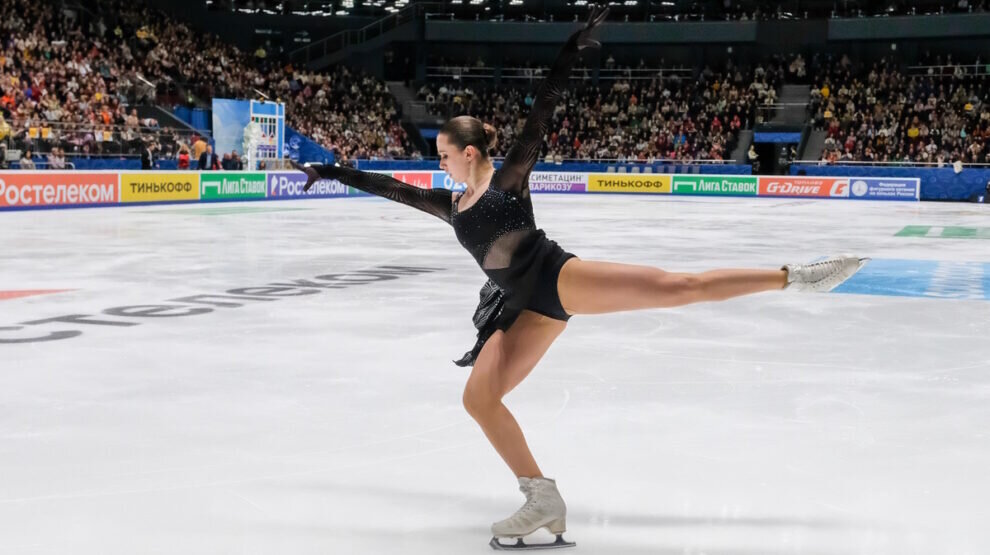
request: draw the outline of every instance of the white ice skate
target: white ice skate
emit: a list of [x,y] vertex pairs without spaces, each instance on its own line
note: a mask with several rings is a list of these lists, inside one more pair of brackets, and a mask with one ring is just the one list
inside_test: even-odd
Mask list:
[[[526,496],[526,502],[513,516],[492,525],[493,537],[489,545],[496,550],[521,550],[552,549],[568,547],[574,547],[576,543],[564,541],[562,534],[566,531],[566,506],[553,480],[545,478],[518,478],[520,489]],[[522,538],[544,527],[557,536],[555,542],[542,544],[526,544]],[[516,538],[516,544],[501,544],[498,538]]]
[[848,279],[866,264],[871,259],[845,255],[840,255],[828,258],[822,261],[800,265],[796,264],[789,264],[781,268],[788,272],[786,289],[807,292],[825,292],[830,291]]

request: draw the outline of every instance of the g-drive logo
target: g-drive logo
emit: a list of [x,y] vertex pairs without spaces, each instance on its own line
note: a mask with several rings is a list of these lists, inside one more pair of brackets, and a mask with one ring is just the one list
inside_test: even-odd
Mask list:
[[335,180],[322,180],[315,182],[308,192],[302,191],[308,178],[303,172],[276,172],[268,175],[268,197],[273,198],[314,197],[338,197],[347,196],[348,192],[347,186]]

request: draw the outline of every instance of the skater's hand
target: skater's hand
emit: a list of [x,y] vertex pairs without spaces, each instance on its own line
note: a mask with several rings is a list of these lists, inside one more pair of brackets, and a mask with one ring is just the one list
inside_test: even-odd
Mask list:
[[585,27],[573,35],[576,41],[578,51],[588,48],[600,48],[602,44],[598,41],[590,38],[594,29],[605,20],[609,11],[609,7],[596,7],[592,9]]
[[306,174],[308,179],[304,187],[304,192],[308,192],[308,191],[316,181],[320,180],[321,178],[319,174],[315,168],[310,166],[303,166],[295,161],[291,161],[292,166],[297,170]]

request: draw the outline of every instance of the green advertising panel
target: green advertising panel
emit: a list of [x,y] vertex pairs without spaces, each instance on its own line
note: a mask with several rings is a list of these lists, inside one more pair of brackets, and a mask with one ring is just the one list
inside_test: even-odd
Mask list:
[[916,237],[939,238],[964,239],[985,239],[990,240],[990,227],[971,227],[949,226],[926,226],[913,225],[905,227],[894,235],[900,237]]
[[723,195],[758,195],[758,179],[754,176],[739,176],[723,175],[719,176],[693,175],[672,175],[672,189],[674,194]]
[[202,200],[209,200],[245,199],[266,198],[266,173],[258,172],[244,173],[202,172],[201,177]]

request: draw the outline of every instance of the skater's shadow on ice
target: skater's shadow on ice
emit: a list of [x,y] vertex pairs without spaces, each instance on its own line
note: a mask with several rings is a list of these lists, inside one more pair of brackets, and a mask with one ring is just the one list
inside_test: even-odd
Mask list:
[[[694,527],[725,528],[790,528],[837,531],[841,530],[878,529],[878,523],[827,518],[800,518],[769,516],[743,517],[721,517],[658,515],[613,512],[586,508],[570,500],[567,517],[569,522],[586,526],[661,528]],[[420,511],[425,507],[431,507],[438,512],[454,510],[460,513],[468,511],[478,514],[484,523],[504,512],[509,515],[522,501],[521,497],[501,495],[497,497],[474,495],[459,491],[449,493],[420,490],[393,488],[379,485],[326,483],[321,488],[334,496],[357,496],[365,500],[371,497],[382,498],[382,503],[391,506],[410,504]],[[313,484],[308,484],[307,490],[312,491]]]

